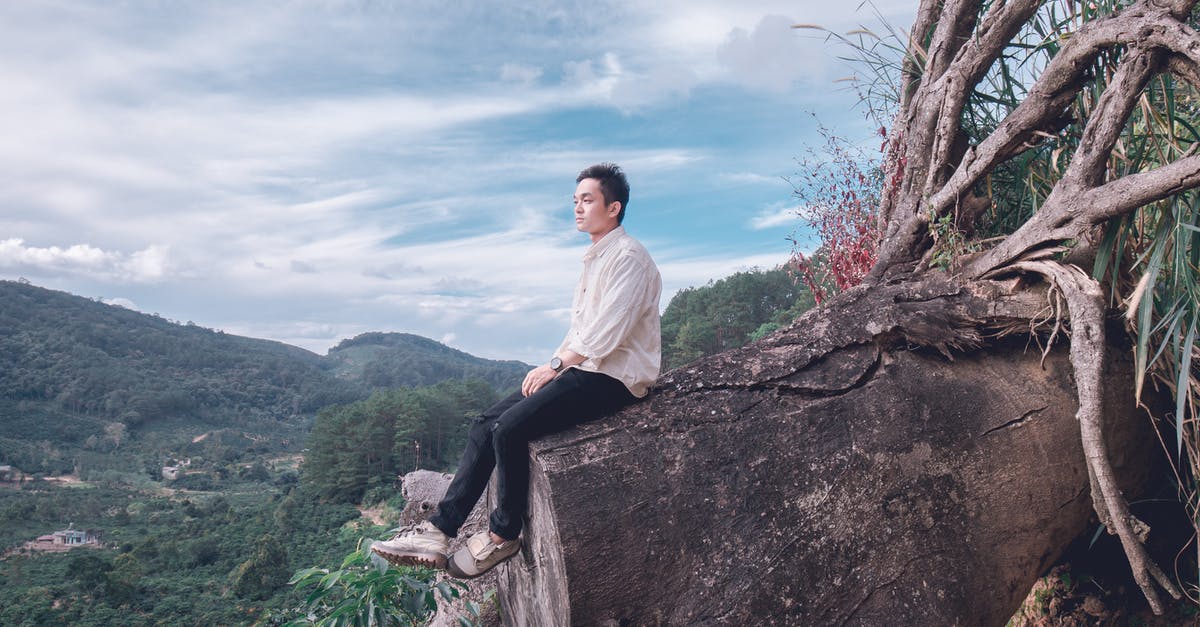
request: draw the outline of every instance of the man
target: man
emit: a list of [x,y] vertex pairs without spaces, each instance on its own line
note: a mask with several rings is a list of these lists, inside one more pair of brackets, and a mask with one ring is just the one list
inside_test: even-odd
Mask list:
[[[623,172],[616,164],[604,163],[585,168],[578,176],[574,200],[575,228],[590,235],[592,244],[583,258],[583,271],[575,292],[570,329],[550,360],[527,373],[520,390],[487,410],[472,426],[457,472],[437,510],[430,520],[371,546],[375,553],[396,564],[427,564],[446,568],[453,576],[468,578],[479,576],[517,552],[528,498],[529,469],[528,444],[531,440],[613,412],[645,395],[661,369],[659,303],[662,282],[657,267],[643,246],[626,233],[622,225],[629,198],[629,187]],[[468,539],[465,547],[448,560],[448,538],[454,537],[485,489],[494,467],[497,473],[497,506],[489,518],[489,529]]]

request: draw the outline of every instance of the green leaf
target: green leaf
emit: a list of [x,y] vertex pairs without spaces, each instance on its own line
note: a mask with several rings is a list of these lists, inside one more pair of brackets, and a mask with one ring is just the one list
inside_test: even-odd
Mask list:
[[317,575],[322,575],[328,572],[324,569],[316,568],[306,568],[295,573],[287,584],[299,587],[305,587],[312,584],[319,579]]
[[448,601],[452,601],[459,597],[459,590],[446,581],[444,580],[435,584],[436,590],[441,594],[442,598]]
[[1106,226],[1103,237],[1097,251],[1095,262],[1093,268],[1092,277],[1099,281],[1102,281],[1108,269],[1109,264],[1113,256],[1114,244],[1121,229],[1121,221],[1114,220],[1110,220]]
[[1153,287],[1156,283],[1159,272],[1161,268],[1163,251],[1161,247],[1156,248],[1149,261],[1146,272],[1149,276],[1147,287],[1138,306],[1137,333],[1137,344],[1135,348],[1135,397],[1140,398],[1144,384],[1145,376],[1149,366],[1147,359],[1149,347],[1153,331]]
[[379,574],[384,574],[392,565],[384,559],[373,553],[372,552],[370,560],[371,564]]
[[306,598],[306,604],[311,607],[316,604],[316,602],[324,598],[330,594],[331,590],[317,586]]
[[1180,352],[1182,359],[1178,369],[1178,378],[1176,386],[1176,400],[1175,415],[1177,442],[1177,454],[1182,456],[1183,427],[1185,420],[1185,404],[1188,397],[1192,357],[1193,352],[1192,348],[1195,344],[1197,328],[1197,319],[1194,317]]
[[331,573],[323,579],[323,584],[329,588],[335,587],[347,571],[343,570],[339,570]]

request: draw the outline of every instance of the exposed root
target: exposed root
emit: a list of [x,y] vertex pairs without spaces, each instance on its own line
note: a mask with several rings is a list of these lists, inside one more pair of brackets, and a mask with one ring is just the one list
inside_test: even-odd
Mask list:
[[1119,537],[1131,567],[1133,575],[1155,614],[1161,615],[1164,609],[1154,585],[1155,581],[1175,599],[1181,598],[1181,593],[1172,581],[1150,557],[1143,543],[1145,525],[1130,513],[1127,501],[1118,487],[1104,441],[1102,426],[1103,408],[1101,386],[1105,349],[1104,328],[1105,318],[1104,295],[1098,283],[1077,267],[1039,260],[1016,263],[1011,267],[1043,275],[1064,300],[1070,317],[1069,328],[1071,335],[1070,358],[1075,374],[1079,400],[1077,418],[1080,422],[1081,438],[1089,472],[1094,508],[1105,527]]
[[1050,316],[1053,320],[1054,325],[1043,350],[1040,365],[1044,366],[1045,360],[1049,354],[1060,331],[1063,331],[1062,324],[1066,306],[1062,290],[1054,284],[1052,284],[1047,296],[1049,302]]

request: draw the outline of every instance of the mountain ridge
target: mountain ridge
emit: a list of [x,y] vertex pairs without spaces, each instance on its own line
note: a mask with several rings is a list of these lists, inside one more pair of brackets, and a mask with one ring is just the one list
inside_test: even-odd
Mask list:
[[0,464],[14,464],[29,472],[64,472],[84,466],[113,465],[99,458],[120,450],[157,459],[183,449],[198,434],[226,430],[264,435],[254,446],[268,451],[297,452],[316,412],[323,407],[364,399],[379,390],[430,385],[444,380],[480,379],[499,391],[515,387],[530,366],[479,358],[413,334],[373,332],[344,340],[324,356],[283,342],[234,335],[188,323],[182,324],[116,305],[22,282],[0,280]]

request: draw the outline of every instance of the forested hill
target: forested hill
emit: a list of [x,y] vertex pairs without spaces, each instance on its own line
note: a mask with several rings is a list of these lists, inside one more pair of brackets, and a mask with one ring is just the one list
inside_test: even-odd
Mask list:
[[315,412],[324,406],[367,398],[373,389],[424,385],[441,380],[477,377],[500,389],[515,386],[528,367],[516,363],[482,360],[422,338],[398,334],[369,334],[347,341],[324,357],[287,344],[236,336],[18,282],[0,281],[0,464],[12,464],[27,472],[62,472],[100,462],[98,458],[119,450],[143,456],[151,466],[167,452],[188,453],[183,445],[202,435],[227,431],[225,440],[240,439],[257,452],[298,451]]
[[497,361],[482,359],[421,336],[401,333],[365,333],[354,338],[345,340],[329,351],[326,360],[332,362],[335,373],[341,378],[359,382],[371,388],[386,389],[434,385],[449,379],[463,380],[476,379],[489,383],[498,390],[515,386],[531,367],[519,361]]

